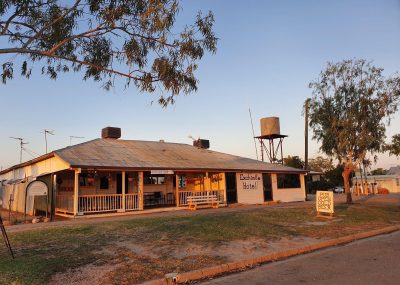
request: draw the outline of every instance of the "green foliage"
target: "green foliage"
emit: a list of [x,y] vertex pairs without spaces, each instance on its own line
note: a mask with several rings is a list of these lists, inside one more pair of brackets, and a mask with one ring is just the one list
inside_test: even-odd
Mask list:
[[324,173],[334,168],[332,161],[332,159],[325,158],[321,156],[317,156],[317,157],[313,159],[309,159],[309,170],[311,170]]
[[[78,72],[83,69],[83,78],[101,82],[104,88],[108,89],[114,86],[116,76],[126,78],[126,87],[132,83],[142,92],[153,92],[159,87],[167,93],[159,98],[158,102],[163,106],[174,103],[175,96],[181,93],[188,94],[198,89],[198,81],[193,73],[198,67],[197,63],[207,52],[216,53],[217,39],[213,31],[214,17],[211,12],[205,15],[199,12],[193,24],[185,27],[179,32],[173,25],[180,9],[179,0],[78,0],[72,1],[44,0],[17,1],[13,0],[2,0],[0,4],[0,39],[3,43],[7,42],[8,46],[0,48],[0,54],[8,54],[23,55],[25,59],[21,66],[21,75],[29,78],[36,62],[41,65],[41,72],[55,80],[61,72]],[[14,77],[15,66],[12,59],[1,64],[1,79],[4,84]]]
[[303,169],[304,167],[304,163],[299,156],[290,156],[290,155],[285,158],[284,159],[284,165],[292,167],[299,169]]
[[335,186],[343,185],[343,179],[342,174],[344,170],[344,168],[342,164],[338,164],[337,166],[330,170],[326,172],[325,171],[324,179],[326,179],[330,183]]
[[319,181],[312,181],[308,183],[308,189],[309,193],[313,194],[316,193],[317,190],[328,190],[332,189],[335,185],[332,183],[325,180],[321,180]]
[[396,76],[386,78],[382,75],[383,69],[375,67],[364,60],[347,60],[337,63],[328,63],[327,69],[320,73],[320,78],[310,83],[310,87],[313,91],[313,96],[310,103],[310,126],[313,130],[314,136],[321,144],[321,150],[328,155],[336,157],[340,162],[359,163],[364,159],[367,152],[374,153],[381,151],[384,144],[386,126],[385,119],[389,119],[397,110],[400,94],[400,77]]
[[400,156],[400,134],[393,135],[391,143],[385,146],[385,149],[387,152],[388,150],[390,155]]

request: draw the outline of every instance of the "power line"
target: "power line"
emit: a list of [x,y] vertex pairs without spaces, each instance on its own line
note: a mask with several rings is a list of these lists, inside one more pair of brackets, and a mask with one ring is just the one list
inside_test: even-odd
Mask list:
[[248,108],[249,112],[250,118],[252,130],[254,143],[256,155],[257,161],[258,159],[258,152],[256,144],[256,140],[255,135],[253,122],[252,117],[251,111],[249,106],[249,110]]
[[40,155],[33,151],[25,147],[22,149],[27,153],[33,158],[35,158],[39,156],[40,156]]

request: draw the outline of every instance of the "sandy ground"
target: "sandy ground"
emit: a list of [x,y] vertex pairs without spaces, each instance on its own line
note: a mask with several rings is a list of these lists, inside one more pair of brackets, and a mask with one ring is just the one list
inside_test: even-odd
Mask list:
[[[230,242],[217,246],[202,246],[194,244],[189,244],[182,247],[171,246],[159,247],[156,249],[144,246],[127,241],[115,243],[115,246],[124,250],[129,251],[136,255],[153,259],[161,259],[167,252],[175,258],[180,259],[191,256],[209,256],[222,257],[226,262],[239,261],[245,258],[249,258],[266,255],[278,251],[295,248],[314,243],[321,240],[312,238],[299,237],[291,239],[285,238],[269,242],[259,239],[238,240]],[[98,285],[103,285],[111,284],[107,277],[121,264],[111,261],[109,264],[101,265],[90,264],[64,273],[58,273],[53,276],[49,284],[52,285],[83,285],[87,284]],[[112,254],[114,253],[106,249],[104,253]],[[134,262],[134,260],[129,260],[128,262]]]

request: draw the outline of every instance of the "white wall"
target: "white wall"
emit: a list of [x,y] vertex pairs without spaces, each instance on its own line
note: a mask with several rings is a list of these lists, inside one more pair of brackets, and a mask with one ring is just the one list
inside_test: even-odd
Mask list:
[[[71,166],[68,164],[59,157],[55,156],[32,164],[11,170],[5,173],[0,175],[0,181],[5,180],[4,182],[0,184],[0,194],[2,195],[0,198],[3,204],[2,207],[8,209],[9,205],[10,194],[14,194],[14,200],[11,205],[11,209],[14,211],[23,212],[25,203],[25,189],[28,183],[38,176],[63,170],[67,169]],[[19,180],[22,179],[26,182],[13,185],[8,184],[6,180]]]
[[290,188],[286,189],[278,188],[277,185],[277,174],[271,174],[272,185],[273,195],[273,201],[290,202],[301,201],[305,201],[305,189],[304,176],[305,175],[301,174],[300,175],[301,188]]

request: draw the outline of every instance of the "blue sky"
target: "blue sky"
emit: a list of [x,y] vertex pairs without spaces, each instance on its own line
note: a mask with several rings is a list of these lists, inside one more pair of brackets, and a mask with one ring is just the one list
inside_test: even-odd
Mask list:
[[[0,135],[0,165],[4,168],[19,162],[19,145],[10,136],[24,137],[29,143],[27,148],[39,154],[45,151],[44,138],[41,129],[55,129],[55,136],[49,137],[49,149],[57,149],[69,145],[69,135],[84,136],[83,140],[75,139],[75,143],[100,137],[101,127],[110,126],[121,127],[123,139],[156,140],[162,139],[172,142],[192,143],[188,135],[210,139],[211,149],[248,157],[255,158],[255,153],[248,110],[251,107],[256,134],[259,134],[259,119],[263,117],[280,116],[281,132],[290,136],[284,142],[284,155],[304,155],[304,119],[302,115],[303,101],[312,94],[307,84],[317,77],[328,61],[356,58],[364,58],[385,69],[385,74],[390,75],[400,70],[400,1],[263,1],[203,0],[199,1],[185,0],[177,20],[178,27],[192,22],[198,10],[206,11],[212,10],[215,16],[215,31],[220,39],[217,54],[213,56],[207,55],[199,64],[197,75],[200,83],[198,92],[188,96],[180,96],[175,105],[164,109],[152,103],[158,96],[138,92],[135,88],[124,89],[122,84],[109,92],[102,90],[99,84],[89,81],[82,81],[80,74],[66,74],[53,81],[37,73],[29,80],[18,77],[4,85],[0,85],[1,106]],[[381,155],[377,166],[389,167],[400,163],[397,158]],[[397,112],[387,132],[388,137],[400,131],[400,114]],[[311,141],[310,146],[310,157],[318,155],[318,143]],[[33,158],[24,152],[23,159]],[[0,58],[1,63],[10,56]]]

